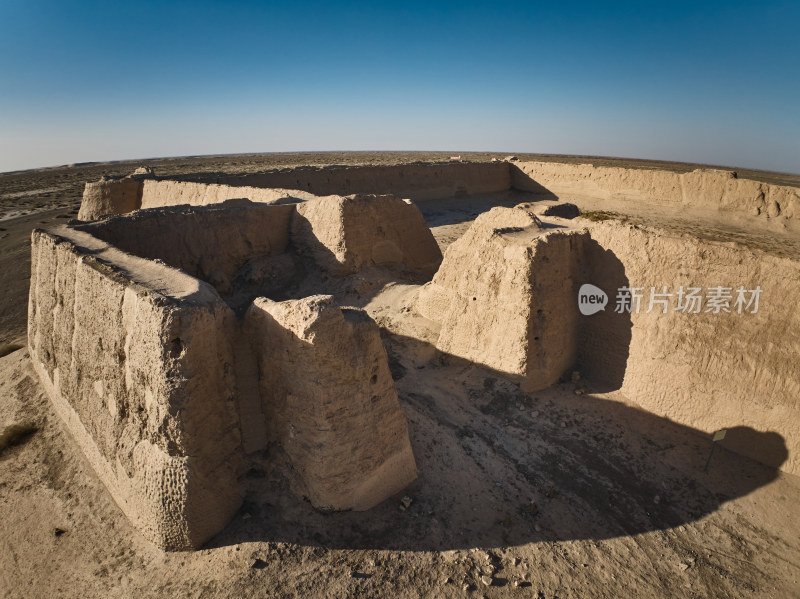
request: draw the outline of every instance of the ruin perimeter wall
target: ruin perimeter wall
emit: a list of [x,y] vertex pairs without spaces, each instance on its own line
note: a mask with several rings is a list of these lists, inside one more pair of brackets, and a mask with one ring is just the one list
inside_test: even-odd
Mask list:
[[800,188],[768,184],[753,180],[738,178],[732,170],[699,169],[686,173],[678,173],[662,170],[613,167],[599,167],[589,164],[570,164],[550,162],[518,162],[511,165],[511,184],[515,189],[537,193],[549,192],[559,197],[568,196],[586,197],[654,205],[733,213],[764,220],[769,219],[800,220]]
[[[670,235],[663,231],[625,225],[599,223],[590,229],[592,240],[623,267],[628,286],[644,288],[641,309],[612,323],[613,317],[603,314],[581,317],[585,325],[579,347],[585,352],[578,357],[583,369],[597,377],[625,370],[620,390],[630,400],[648,411],[706,432],[745,426],[782,436],[789,456],[767,438],[731,438],[726,441],[731,449],[791,473],[800,474],[800,369],[797,364],[800,348],[800,263],[739,246]],[[681,287],[700,287],[705,295],[710,287],[721,286],[749,290],[761,287],[758,311],[739,314],[731,301],[730,312],[707,312],[705,302],[700,313],[682,313],[673,309],[675,297],[666,314],[657,303],[648,314],[650,289],[662,293],[664,285],[673,294]],[[588,269],[586,280],[604,289],[609,296],[607,311],[614,309],[617,288],[601,269]],[[620,381],[611,380],[613,389]]]
[[358,193],[391,194],[417,201],[493,193],[514,189],[556,197],[572,196],[604,199],[648,205],[727,213],[774,223],[800,220],[800,188],[768,184],[753,180],[737,178],[732,170],[698,169],[686,174],[654,169],[635,169],[549,162],[490,162],[486,163],[433,163],[387,166],[329,167],[302,167],[242,175],[202,174],[160,179],[149,176],[138,176],[87,183],[79,215],[80,220],[92,220],[108,214],[120,214],[143,208],[177,205],[209,205],[236,198],[247,198],[254,202],[275,203],[306,200],[314,196],[346,195]]
[[302,167],[241,175],[205,174],[167,179],[132,177],[122,179],[87,183],[79,215],[80,220],[92,220],[108,214],[120,214],[143,208],[178,205],[208,205],[236,198],[245,198],[255,202],[273,203],[295,198],[303,201],[314,196],[347,195],[360,193],[389,194],[418,201],[459,196],[494,193],[511,189],[511,178],[508,165],[502,162],[489,163],[440,163],[387,166],[337,167]]

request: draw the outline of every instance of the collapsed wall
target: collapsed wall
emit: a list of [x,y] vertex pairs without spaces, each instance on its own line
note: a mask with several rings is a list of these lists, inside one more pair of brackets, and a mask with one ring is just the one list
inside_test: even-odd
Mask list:
[[[747,427],[768,435],[728,438],[728,448],[793,473],[800,473],[800,372],[795,365],[800,349],[800,317],[794,307],[800,303],[800,263],[738,246],[669,235],[663,231],[609,222],[593,224],[582,220],[583,230],[569,230],[568,221],[553,219],[560,227],[548,229],[531,218],[525,206],[509,209],[494,209],[478,218],[469,231],[446,250],[441,269],[419,294],[417,312],[441,325],[436,347],[443,352],[479,363],[520,381],[522,389],[533,390],[550,385],[577,368],[603,390],[620,390],[627,399],[661,416],[706,432]],[[728,293],[728,304],[717,310],[714,303],[701,305],[698,312],[676,310],[679,289],[700,288],[704,297],[720,286]],[[606,309],[590,316],[578,312],[578,290],[585,282],[601,288],[610,300]],[[738,288],[760,291],[760,309],[735,304]],[[617,296],[622,288],[634,289],[639,303],[617,310]]]
[[[293,277],[295,244],[291,234],[296,205],[268,205],[239,201],[208,207],[161,208],[33,232],[31,289],[29,299],[29,346],[32,360],[56,410],[121,509],[149,540],[165,550],[197,548],[222,528],[241,504],[243,493],[239,479],[246,454],[282,442],[303,480],[298,486],[316,505],[328,509],[368,509],[417,477],[407,429],[375,323],[362,312],[337,308],[317,299],[273,303],[262,295],[284,292],[269,265],[281,264]],[[417,225],[426,246],[438,249],[416,206],[391,197],[373,198],[369,221],[389,232],[395,219]],[[356,250],[385,242],[385,236],[358,229],[358,221],[331,214],[341,234],[340,244],[357,238]],[[258,295],[245,327],[228,301],[242,284]],[[298,308],[317,305],[317,317],[306,320],[292,318]],[[413,264],[391,263],[410,272],[437,259],[435,255]],[[310,441],[295,452],[301,439]],[[304,379],[313,370],[313,384]],[[260,271],[264,278],[251,280]]]

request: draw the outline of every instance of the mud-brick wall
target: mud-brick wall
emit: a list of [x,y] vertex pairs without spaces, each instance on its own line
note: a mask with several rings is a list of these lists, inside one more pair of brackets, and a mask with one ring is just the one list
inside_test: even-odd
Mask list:
[[508,163],[501,162],[489,163],[428,163],[382,166],[332,167],[319,168],[307,167],[271,171],[262,173],[219,177],[216,182],[235,186],[246,185],[251,186],[302,190],[317,195],[348,195],[358,193],[391,194],[416,201],[499,192],[510,188],[511,182]]
[[199,546],[223,527],[241,503],[237,472],[241,453],[228,327],[234,326],[234,315],[209,286],[169,267],[124,254],[88,234],[63,227],[47,232],[32,232],[32,272],[29,305],[29,346],[32,362],[60,417],[121,509],[147,538],[163,549],[176,550]]
[[589,164],[567,164],[551,162],[520,162],[511,166],[511,186],[518,190],[551,194],[559,197],[572,196],[629,201],[639,204],[691,208],[699,210],[719,211],[766,219],[800,220],[800,188],[769,184],[747,179],[740,179],[731,171],[711,169],[699,169],[686,173],[649,169],[631,169],[616,167],[599,167]]
[[142,208],[179,205],[209,205],[236,198],[245,198],[255,202],[277,202],[287,198],[308,199],[312,195],[391,194],[417,201],[497,192],[509,189],[511,185],[509,165],[503,162],[491,163],[440,163],[387,166],[333,167],[303,167],[243,175],[205,174],[192,177],[175,177],[163,180],[130,178],[92,183],[87,183],[79,215],[80,220],[92,220],[111,214],[123,214]]
[[[599,377],[610,372],[612,388],[620,385],[624,396],[649,411],[709,433],[722,429],[734,430],[726,441],[730,449],[793,473],[800,473],[800,310],[800,263],[729,244],[721,244],[684,237],[673,237],[657,231],[621,225],[601,223],[591,228],[592,239],[605,253],[604,264],[617,264],[616,268],[588,269],[587,280],[605,290],[609,297],[608,313],[583,318],[582,359],[584,367]],[[668,293],[676,293],[680,287],[699,287],[707,297],[709,288],[721,286],[735,289],[762,289],[757,313],[738,313],[731,299],[729,312],[706,312],[708,305],[704,302],[701,313],[685,313],[674,310],[678,298],[672,296],[666,315],[659,303],[647,314],[651,287],[662,293],[665,285]],[[613,314],[618,283],[644,288],[640,312],[622,316]],[[743,427],[765,434],[758,435],[737,429]]]

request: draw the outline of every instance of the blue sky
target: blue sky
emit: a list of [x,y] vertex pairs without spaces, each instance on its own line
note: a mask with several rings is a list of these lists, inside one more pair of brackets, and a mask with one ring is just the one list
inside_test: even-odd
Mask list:
[[314,150],[431,150],[566,153],[678,160],[800,173],[800,2],[469,2],[92,2],[0,0],[0,171],[78,162],[198,154]]

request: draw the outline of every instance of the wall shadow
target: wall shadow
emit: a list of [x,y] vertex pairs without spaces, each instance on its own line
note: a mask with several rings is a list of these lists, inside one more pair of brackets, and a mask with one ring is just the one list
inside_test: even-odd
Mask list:
[[[411,441],[420,477],[402,492],[366,512],[321,513],[289,491],[292,471],[278,445],[253,458],[244,480],[248,497],[232,523],[206,545],[210,548],[263,540],[340,549],[437,550],[484,548],[539,542],[613,538],[672,528],[706,517],[726,502],[748,494],[776,479],[778,470],[729,451],[724,444],[716,447],[707,472],[703,470],[713,446],[708,434],[594,393],[604,386],[590,381],[560,384],[536,393],[523,393],[506,375],[457,357],[441,353],[423,340],[385,332],[384,342],[402,406],[408,418]],[[762,433],[743,426],[731,430],[732,438],[745,438],[768,447],[777,467],[788,457],[783,437],[775,433]],[[414,500],[408,509],[399,509],[403,495]]]
[[578,323],[577,369],[596,384],[598,391],[613,391],[621,388],[626,371],[632,332],[632,320],[629,312],[615,312],[617,290],[630,284],[623,264],[612,251],[604,248],[594,239],[589,238],[584,243],[581,269],[582,283],[589,283],[603,290],[609,298],[605,309],[592,315],[579,315]]
[[511,182],[511,188],[515,190],[532,193],[540,196],[539,199],[551,200],[558,201],[558,196],[554,193],[539,183],[515,164],[509,162],[509,167]]

